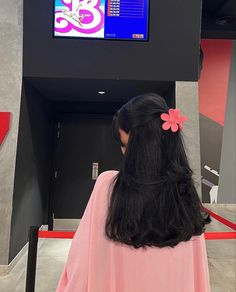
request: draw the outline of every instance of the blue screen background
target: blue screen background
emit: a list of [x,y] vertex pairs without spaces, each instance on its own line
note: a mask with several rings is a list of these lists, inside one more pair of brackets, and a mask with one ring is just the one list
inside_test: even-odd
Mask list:
[[[133,17],[113,16],[108,16],[108,4],[109,0],[101,0],[101,5],[102,3],[105,7],[104,33],[104,39],[118,39],[143,41],[148,40],[149,6],[149,0],[120,0],[119,5],[121,7],[126,8],[136,4],[138,5],[142,5],[143,9],[143,13],[142,17],[136,17],[135,13],[135,9],[132,10]],[[62,0],[54,0],[55,6],[55,10],[58,8],[63,6]],[[115,3],[114,0],[110,0],[110,3]],[[68,33],[65,37],[69,37]],[[84,37],[79,35],[78,35],[78,37]],[[139,39],[137,35],[141,36]]]
[[[106,1],[105,20],[105,38],[126,39],[134,39],[132,34],[143,34],[143,38],[141,39],[135,39],[138,40],[147,40],[148,38],[148,19],[149,13],[148,0],[142,0],[139,2],[143,2],[143,16],[142,18],[128,17],[120,17],[108,16],[108,1]],[[126,2],[134,2],[131,0],[124,0],[125,3]],[[121,0],[120,1],[120,3],[124,2]]]

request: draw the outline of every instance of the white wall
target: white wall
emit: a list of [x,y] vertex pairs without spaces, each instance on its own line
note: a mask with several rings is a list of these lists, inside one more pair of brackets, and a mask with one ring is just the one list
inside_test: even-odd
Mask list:
[[23,0],[9,0],[11,1],[0,0],[0,57],[1,61],[0,74],[0,112],[9,111],[12,113],[12,117],[10,130],[4,142],[0,147],[0,231],[0,265],[4,265],[8,264],[10,234],[11,222],[12,204],[14,177],[16,152],[18,129],[19,112],[21,95],[22,73],[22,40],[23,30],[22,26],[23,4]]
[[194,173],[194,180],[196,183],[195,185],[197,189],[200,198],[202,198],[201,193],[201,175],[200,152],[200,143],[199,120],[199,109],[198,86],[198,82],[184,82],[176,81],[176,107],[180,109],[181,113],[187,116],[188,120],[183,126],[183,132],[184,140],[186,148],[187,155],[189,159],[190,165]]
[[234,41],[232,51],[232,56],[230,72],[229,80],[227,101],[225,115],[225,120],[223,133],[222,146],[221,158],[220,167],[219,186],[218,203],[236,203],[236,41]]

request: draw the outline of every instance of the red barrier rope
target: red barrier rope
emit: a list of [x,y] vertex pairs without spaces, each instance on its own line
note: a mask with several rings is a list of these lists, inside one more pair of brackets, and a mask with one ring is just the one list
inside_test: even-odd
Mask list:
[[38,233],[38,237],[41,238],[51,238],[72,239],[74,236],[75,232],[70,232],[66,231],[68,232],[56,231],[39,231]]
[[[52,231],[39,231],[38,233],[38,237],[41,238],[49,238],[72,239],[74,236],[75,232],[70,231],[72,232]],[[236,232],[205,232],[205,239],[208,240],[215,240],[232,239],[236,239]],[[236,224],[220,216],[208,209],[204,207],[205,211],[214,218],[225,225],[233,229],[234,230],[236,230]]]
[[236,224],[220,216],[208,209],[204,207],[205,211],[214,218],[220,222],[234,230],[236,230]]
[[208,240],[215,240],[232,239],[236,239],[236,232],[205,232],[205,239]]
[[[41,238],[49,238],[72,239],[74,236],[75,232],[70,232],[52,231],[39,231],[38,233],[38,237]],[[236,232],[205,232],[205,239],[208,240],[215,240],[232,239],[236,239]]]

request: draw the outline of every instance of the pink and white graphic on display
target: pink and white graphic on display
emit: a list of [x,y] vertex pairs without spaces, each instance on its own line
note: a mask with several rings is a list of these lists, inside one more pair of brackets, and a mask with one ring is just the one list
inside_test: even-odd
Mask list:
[[104,7],[101,4],[101,0],[61,0],[63,5],[63,9],[56,9],[55,14],[55,33],[60,33],[60,36],[64,34],[68,36],[69,35],[73,36],[77,34],[77,35],[84,34],[94,34],[98,33],[98,37],[102,37],[104,33],[103,31],[104,23],[104,16],[105,4]]

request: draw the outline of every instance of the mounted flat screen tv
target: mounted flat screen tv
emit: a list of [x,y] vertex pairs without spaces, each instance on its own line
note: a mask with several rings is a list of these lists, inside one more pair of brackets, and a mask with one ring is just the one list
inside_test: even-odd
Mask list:
[[149,5],[149,0],[54,0],[54,37],[61,37],[87,38],[102,39],[133,40],[140,41],[148,41]]

